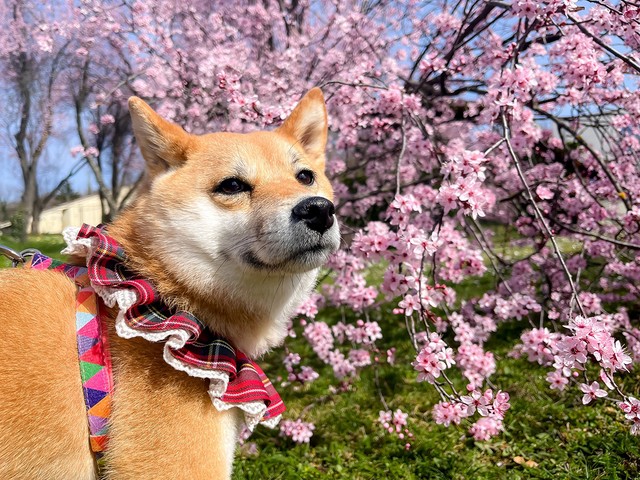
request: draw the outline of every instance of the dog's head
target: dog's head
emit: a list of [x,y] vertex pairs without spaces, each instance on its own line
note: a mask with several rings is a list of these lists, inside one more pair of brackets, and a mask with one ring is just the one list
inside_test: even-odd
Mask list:
[[332,188],[324,172],[327,135],[327,115],[322,92],[317,87],[308,92],[281,126],[273,131],[244,134],[216,133],[196,136],[163,119],[139,98],[133,97],[129,101],[135,135],[147,165],[148,187],[142,195],[146,209],[144,227],[152,231],[146,236],[149,248],[162,258],[163,267],[184,285],[200,293],[224,291],[230,302],[244,302],[244,310],[266,310],[267,316],[287,317],[312,287],[318,269],[339,246],[339,232],[334,213]]

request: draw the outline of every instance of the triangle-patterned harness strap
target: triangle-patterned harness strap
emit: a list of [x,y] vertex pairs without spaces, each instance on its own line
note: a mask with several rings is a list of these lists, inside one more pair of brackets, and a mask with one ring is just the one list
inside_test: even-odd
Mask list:
[[90,446],[98,461],[103,457],[107,444],[107,425],[111,410],[113,383],[111,359],[101,311],[102,304],[90,284],[87,268],[70,265],[52,259],[36,252],[29,266],[33,269],[41,270],[50,269],[63,273],[76,283],[78,289],[76,300],[76,333],[81,379],[87,413],[90,436]]
[[115,326],[118,336],[125,338],[141,337],[154,342],[164,342],[164,360],[173,367],[191,376],[209,379],[209,394],[213,404],[219,411],[236,407],[244,411],[244,423],[251,431],[259,422],[272,428],[278,424],[285,407],[274,387],[259,366],[225,339],[208,329],[205,324],[189,312],[172,310],[162,302],[154,285],[126,268],[126,253],[115,240],[107,235],[105,227],[92,227],[85,224],[81,229],[69,228],[62,232],[68,245],[63,253],[87,257],[87,267],[69,265],[39,254],[34,255],[30,267],[38,270],[51,269],[63,273],[73,280],[79,288],[76,303],[76,329],[82,381],[89,422],[91,447],[98,458],[102,456],[107,444],[107,431],[113,387],[112,371],[107,339],[103,322],[107,317],[101,313],[105,306],[119,308]]

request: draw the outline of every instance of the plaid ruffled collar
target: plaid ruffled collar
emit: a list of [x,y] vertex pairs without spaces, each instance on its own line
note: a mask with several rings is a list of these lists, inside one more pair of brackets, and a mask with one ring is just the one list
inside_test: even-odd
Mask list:
[[91,285],[107,306],[119,308],[115,326],[118,335],[124,338],[141,337],[154,342],[164,342],[164,360],[175,369],[183,371],[191,376],[209,379],[209,394],[213,404],[219,411],[237,407],[243,411],[245,423],[251,431],[259,422],[272,428],[277,425],[285,408],[280,396],[259,366],[225,339],[212,332],[199,319],[189,312],[172,310],[162,302],[156,289],[151,282],[128,270],[126,266],[126,254],[120,245],[107,235],[104,227],[92,227],[86,224],[79,228],[67,228],[63,234],[68,246],[62,253],[87,257],[88,274]]

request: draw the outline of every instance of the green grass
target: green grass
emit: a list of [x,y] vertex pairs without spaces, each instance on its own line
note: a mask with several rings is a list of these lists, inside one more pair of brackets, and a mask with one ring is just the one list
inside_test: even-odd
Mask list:
[[[558,479],[592,480],[640,478],[640,439],[630,435],[628,425],[614,403],[603,401],[584,407],[579,402],[579,393],[574,389],[563,394],[550,390],[544,380],[546,369],[522,360],[506,357],[525,325],[523,321],[503,324],[487,346],[497,354],[498,369],[491,380],[497,387],[510,392],[512,406],[505,418],[505,433],[488,442],[475,442],[466,434],[469,424],[447,428],[435,424],[430,415],[431,408],[439,399],[431,386],[416,382],[410,363],[414,355],[404,330],[404,323],[386,307],[373,313],[380,323],[386,336],[379,346],[382,351],[392,346],[398,347],[396,366],[381,365],[379,371],[381,391],[392,410],[398,408],[410,413],[410,428],[414,435],[411,450],[405,450],[403,441],[384,433],[377,421],[378,412],[383,409],[371,370],[367,370],[342,393],[331,394],[330,389],[336,385],[331,368],[320,363],[302,338],[287,339],[288,348],[302,355],[304,364],[310,364],[322,375],[317,381],[303,387],[278,388],[288,408],[284,418],[297,418],[310,403],[318,402],[301,417],[316,424],[316,429],[309,445],[298,445],[278,435],[278,431],[259,427],[248,442],[257,444],[258,455],[249,455],[247,445],[239,450],[233,480],[318,479],[390,480],[403,479],[481,480]],[[60,236],[37,236],[22,245],[6,237],[0,237],[0,243],[19,250],[27,246],[37,248],[47,255],[57,256],[64,245]],[[456,287],[458,298],[471,298],[495,286],[496,277],[488,271],[482,278],[466,280]],[[261,361],[262,366],[277,387],[286,374],[282,361],[282,351],[278,350]],[[621,378],[626,392],[640,396],[640,376],[637,370]],[[325,309],[317,319],[332,323],[341,317],[341,312]],[[512,249],[509,254],[513,259],[531,252]],[[562,251],[578,251],[580,246],[561,244]],[[381,277],[381,270],[367,272],[372,279]],[[533,467],[524,466],[518,457],[525,461],[532,461]],[[455,378],[458,388],[464,385],[460,378]],[[0,258],[0,267],[9,263]],[[345,312],[349,320],[356,320],[353,316]]]
[[[520,260],[534,253],[535,249],[528,238],[522,245],[521,241],[525,239],[510,225],[496,225],[487,225],[488,229],[485,233],[489,233],[493,237],[494,247],[493,251],[503,259],[510,262]],[[575,239],[561,236],[554,237],[560,250],[566,257],[580,252],[583,246],[582,242]],[[548,239],[545,244],[548,249],[553,250],[553,243]],[[488,259],[485,254],[485,260],[488,266]]]
[[[57,258],[62,258],[60,252],[66,245],[61,235],[33,235],[28,238],[27,242],[23,244],[14,238],[7,236],[0,236],[0,244],[13,249],[18,252],[19,252],[27,248],[35,248],[45,255]],[[0,268],[5,268],[11,266],[11,262],[4,256],[0,255]]]
[[[640,479],[640,441],[631,435],[621,413],[613,403],[601,401],[591,406],[582,407],[575,389],[564,394],[550,390],[544,378],[547,370],[524,360],[508,358],[506,355],[522,327],[515,323],[503,325],[491,346],[498,355],[498,371],[491,379],[497,387],[510,392],[512,406],[505,418],[505,433],[488,442],[475,442],[465,434],[469,424],[447,428],[435,424],[428,412],[439,399],[430,385],[417,383],[409,363],[414,354],[407,342],[390,341],[399,348],[397,366],[380,366],[381,391],[392,409],[400,408],[411,413],[410,428],[414,435],[411,450],[405,450],[403,441],[384,433],[376,420],[382,407],[371,370],[367,371],[349,387],[349,391],[329,396],[327,400],[316,405],[303,416],[303,420],[315,422],[316,428],[310,445],[298,445],[261,426],[248,441],[257,443],[259,455],[241,454],[236,463],[234,479],[488,479]],[[288,409],[285,418],[297,418],[306,405],[328,395],[333,376],[330,368],[314,362],[313,366],[322,374],[318,381],[297,391],[290,388],[280,389]],[[286,374],[277,352],[263,361],[265,369],[273,380]],[[638,393],[638,375],[636,371],[623,379],[624,389]],[[311,358],[303,340],[287,341],[291,350],[306,354],[305,361]],[[386,327],[385,332],[396,332],[396,341],[403,337],[403,325],[398,323],[393,331]],[[517,463],[518,457],[536,463],[534,468]],[[383,312],[387,324],[391,322],[389,312]],[[458,386],[464,385],[458,377]]]

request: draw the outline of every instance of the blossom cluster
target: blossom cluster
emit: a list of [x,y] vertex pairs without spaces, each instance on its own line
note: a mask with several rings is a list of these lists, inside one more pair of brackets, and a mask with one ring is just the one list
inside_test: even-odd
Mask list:
[[315,429],[315,425],[313,423],[307,422],[306,423],[299,419],[295,420],[283,420],[280,424],[280,435],[284,437],[288,437],[296,443],[309,443]]
[[291,382],[310,383],[317,379],[320,375],[312,368],[304,365],[296,368],[299,364],[300,366],[301,359],[300,355],[296,353],[288,353],[285,358],[283,363],[288,373],[288,381]]
[[[552,389],[563,391],[573,382],[577,384],[582,394],[582,403],[586,405],[600,398],[608,397],[610,392],[619,396],[618,403],[628,420],[633,421],[632,430],[634,434],[640,433],[638,429],[638,419],[633,415],[629,416],[633,405],[637,402],[634,398],[621,392],[615,378],[617,373],[628,371],[634,360],[626,352],[620,341],[615,338],[614,334],[625,326],[625,315],[602,315],[586,318],[579,315],[569,321],[567,327],[571,334],[552,333],[546,328],[527,331],[521,335],[522,343],[516,346],[511,355],[517,356],[526,355],[529,360],[547,366],[553,366],[555,370],[548,373],[546,378]],[[586,368],[589,363],[597,365],[600,369],[598,377],[605,388],[601,388],[599,381],[588,381]],[[582,375],[585,381],[581,383],[576,380]]]
[[[372,352],[378,351],[375,342],[382,338],[382,330],[376,321],[364,321],[360,319],[353,324],[338,323],[330,328],[325,322],[317,321],[306,324],[304,328],[304,336],[312,347],[314,351],[322,361],[332,366],[336,378],[342,379],[355,376],[358,369],[372,364]],[[344,352],[338,346],[345,345]]]
[[425,344],[421,349],[412,365],[419,373],[417,377],[417,382],[425,381],[434,384],[443,371],[455,364],[453,350],[447,346],[437,333],[433,333],[425,339]]
[[477,412],[481,418],[471,425],[469,432],[475,440],[487,440],[503,431],[503,420],[505,412],[510,408],[508,393],[499,391],[494,394],[490,388],[482,392],[472,389],[469,394],[459,397],[459,401],[444,401],[434,405],[433,416],[436,423],[448,426],[452,424],[460,424],[463,419],[469,418]]
[[587,363],[591,361],[601,367],[600,376],[609,389],[614,389],[613,376],[620,371],[628,371],[628,366],[632,364],[632,359],[625,351],[620,341],[616,339],[613,335],[620,326],[612,315],[603,315],[587,318],[577,316],[566,326],[572,333],[568,335],[557,333],[552,333],[547,329],[534,329],[523,333],[521,338],[523,343],[517,346],[512,353],[516,356],[526,354],[530,361],[535,361],[542,365],[553,366],[555,370],[546,375],[552,389],[563,390],[568,384],[570,378],[585,370]]
[[400,440],[406,440],[405,446],[406,450],[411,448],[411,443],[410,441],[413,437],[413,433],[409,430],[407,421],[408,419],[408,414],[399,409],[395,411],[388,410],[386,411],[380,411],[378,421],[387,432],[389,434],[397,435]]

